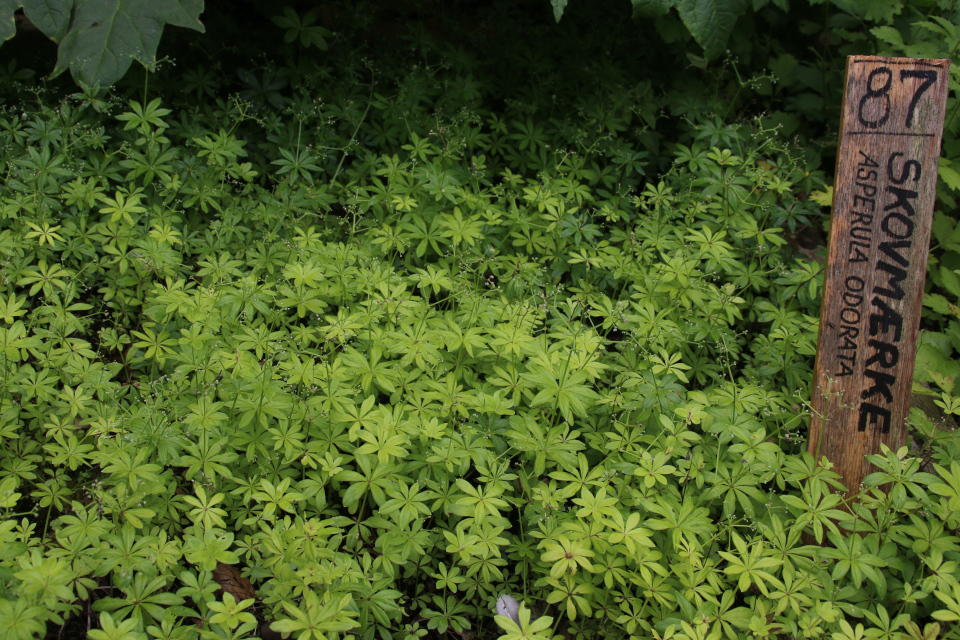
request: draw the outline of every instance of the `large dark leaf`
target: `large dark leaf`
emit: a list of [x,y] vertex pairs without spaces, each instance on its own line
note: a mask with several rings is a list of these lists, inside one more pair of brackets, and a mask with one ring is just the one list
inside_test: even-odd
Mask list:
[[13,12],[22,5],[27,18],[50,38],[60,43],[54,77],[69,69],[76,80],[86,84],[110,85],[121,79],[135,59],[147,65],[154,61],[158,44],[165,25],[169,24],[204,31],[198,17],[203,10],[203,0],[0,0],[0,36],[8,38],[15,34]]
[[725,50],[726,44],[737,20],[746,10],[746,0],[675,0],[675,5],[684,24],[697,42],[704,48],[705,56],[708,60],[717,58]]
[[674,0],[631,0],[633,8],[633,17],[658,17],[666,14],[675,4]]

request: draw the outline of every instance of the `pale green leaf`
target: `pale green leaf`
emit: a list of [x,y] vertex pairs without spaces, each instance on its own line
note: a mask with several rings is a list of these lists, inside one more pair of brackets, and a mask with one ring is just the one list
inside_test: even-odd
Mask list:
[[957,191],[960,190],[960,172],[950,166],[950,163],[944,159],[941,159],[938,168],[938,177],[943,183],[953,191]]
[[809,195],[809,199],[822,207],[831,207],[832,205],[834,190],[833,186],[829,186],[823,191],[818,190],[812,191]]

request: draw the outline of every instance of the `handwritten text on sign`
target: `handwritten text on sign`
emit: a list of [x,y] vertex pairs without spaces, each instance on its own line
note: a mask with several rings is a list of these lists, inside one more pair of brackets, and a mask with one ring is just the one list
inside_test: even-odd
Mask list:
[[848,61],[829,247],[812,404],[809,449],[816,457],[827,456],[841,474],[848,489],[855,491],[868,471],[864,456],[879,452],[881,442],[896,450],[905,440],[904,424],[908,413],[936,183],[938,161],[948,83],[948,60],[923,60],[853,56]]

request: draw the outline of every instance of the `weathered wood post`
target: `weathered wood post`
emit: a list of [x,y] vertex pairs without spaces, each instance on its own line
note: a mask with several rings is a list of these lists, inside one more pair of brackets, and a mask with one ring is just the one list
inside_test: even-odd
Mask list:
[[826,455],[852,495],[858,492],[862,480],[871,470],[864,456],[879,452],[881,442],[895,450],[906,442],[905,421],[909,410],[947,92],[949,60],[849,56],[847,64],[828,253],[813,390],[808,449],[818,460]]

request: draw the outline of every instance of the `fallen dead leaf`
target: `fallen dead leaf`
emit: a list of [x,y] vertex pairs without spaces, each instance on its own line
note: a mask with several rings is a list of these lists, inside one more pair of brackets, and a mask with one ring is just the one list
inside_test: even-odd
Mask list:
[[232,594],[237,601],[256,598],[256,593],[250,581],[240,573],[240,571],[233,566],[222,563],[218,563],[216,568],[212,573],[212,577],[220,586],[222,592]]

